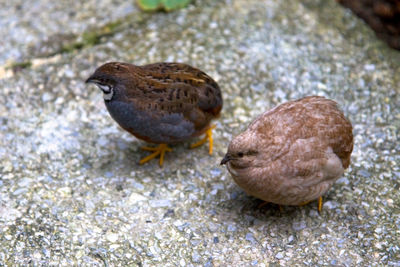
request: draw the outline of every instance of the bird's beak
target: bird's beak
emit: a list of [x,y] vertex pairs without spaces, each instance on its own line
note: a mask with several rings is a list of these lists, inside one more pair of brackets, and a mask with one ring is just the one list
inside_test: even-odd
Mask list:
[[225,164],[233,158],[227,153],[221,161],[220,165],[224,165]]
[[96,83],[99,81],[97,79],[93,78],[93,75],[89,77],[85,82],[86,83]]
[[87,83],[92,83],[93,82],[91,77],[90,77],[84,82]]

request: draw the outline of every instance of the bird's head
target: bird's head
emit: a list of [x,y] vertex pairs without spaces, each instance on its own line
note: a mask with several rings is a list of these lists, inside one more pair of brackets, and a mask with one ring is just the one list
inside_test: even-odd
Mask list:
[[130,76],[129,71],[129,64],[118,62],[109,62],[97,68],[95,72],[86,80],[86,83],[93,83],[97,85],[103,92],[103,96],[106,101],[110,101],[113,97],[115,93],[115,89],[118,84],[119,83]]
[[234,138],[230,143],[226,154],[222,160],[221,165],[227,164],[228,169],[243,169],[253,165],[258,156],[259,152],[257,145],[257,138],[255,133],[249,131],[245,131],[239,135]]

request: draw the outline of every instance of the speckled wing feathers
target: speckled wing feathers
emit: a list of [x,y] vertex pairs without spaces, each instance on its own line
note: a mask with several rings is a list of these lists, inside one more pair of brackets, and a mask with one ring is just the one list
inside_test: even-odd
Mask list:
[[177,113],[181,113],[187,118],[194,122],[197,128],[204,127],[208,123],[212,116],[218,115],[222,106],[222,100],[219,88],[215,81],[203,72],[187,65],[178,63],[158,63],[142,66],[131,66],[135,70],[131,72],[134,77],[135,84],[129,86],[129,90],[126,90],[126,94],[137,107],[143,110],[152,110],[153,116],[162,116],[166,114]]
[[[300,139],[310,139],[316,136],[318,141],[312,146],[314,156],[318,157],[319,152],[315,150],[319,147],[323,150],[328,146],[332,148],[333,152],[341,159],[343,167],[348,168],[350,161],[350,157],[353,147],[353,141],[352,134],[347,134],[352,132],[352,127],[350,123],[337,108],[336,102],[322,97],[313,96],[283,104],[259,116],[249,127],[263,137],[263,140],[269,140],[268,150],[264,153],[269,153],[271,159],[277,158],[277,154],[281,156],[294,150],[287,144],[293,144]],[[304,153],[304,151],[299,151],[299,153]]]
[[[99,67],[87,80],[87,82],[95,83],[103,92],[106,107],[114,120],[123,128],[135,136],[148,142],[163,144],[168,144],[182,142],[207,132],[207,138],[211,139],[210,130],[210,122],[219,115],[222,105],[221,91],[215,81],[203,72],[186,64],[176,63],[158,63],[142,66],[138,66],[121,62],[109,62]],[[210,141],[210,152],[212,143]]]

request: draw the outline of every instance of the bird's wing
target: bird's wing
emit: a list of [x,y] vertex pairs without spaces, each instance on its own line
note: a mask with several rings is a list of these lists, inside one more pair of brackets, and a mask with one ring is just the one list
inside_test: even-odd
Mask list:
[[[185,95],[190,95],[197,98],[195,104],[201,111],[208,112],[215,116],[218,115],[222,107],[222,99],[220,89],[217,83],[212,78],[202,71],[198,69],[182,63],[156,63],[154,64],[146,65],[141,67],[146,74],[146,77],[164,84],[168,89],[168,94],[176,95],[178,97],[185,98]],[[178,94],[179,90],[183,96]]]
[[125,94],[136,107],[156,117],[165,117],[172,114],[181,114],[188,120],[194,124],[196,129],[200,130],[207,126],[211,118],[218,115],[222,107],[222,100],[220,90],[217,84],[208,76],[203,72],[187,65],[176,63],[157,63],[134,68],[133,72],[135,84],[129,84],[125,85]]
[[[272,159],[289,152],[288,144],[292,144],[299,140],[311,140],[315,137],[319,140],[321,149],[325,151],[329,146],[340,159],[344,168],[348,168],[350,161],[350,157],[353,147],[353,139],[351,123],[347,120],[343,114],[338,108],[336,102],[322,97],[313,96],[286,103],[266,112],[257,118],[249,127],[253,129],[262,138],[268,140],[272,143],[276,143],[276,152],[271,149],[267,151]],[[272,135],[277,141],[270,140]],[[317,148],[317,144],[314,144],[315,150]]]

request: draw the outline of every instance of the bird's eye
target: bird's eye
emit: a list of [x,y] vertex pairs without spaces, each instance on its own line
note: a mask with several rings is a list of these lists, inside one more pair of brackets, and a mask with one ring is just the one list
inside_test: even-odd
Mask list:
[[243,157],[244,155],[244,153],[243,152],[239,152],[237,155],[239,156],[237,157]]

